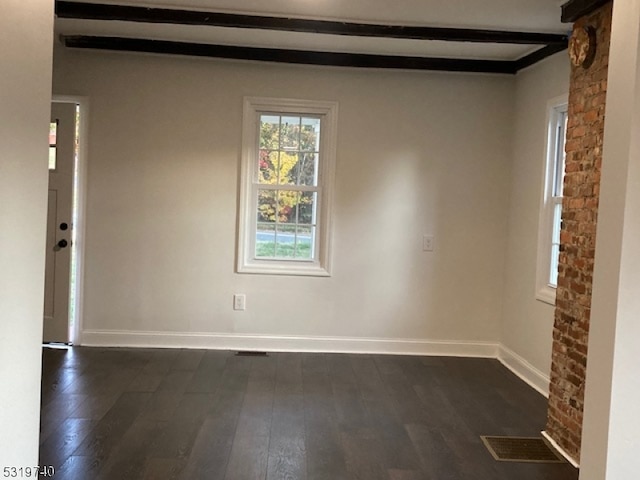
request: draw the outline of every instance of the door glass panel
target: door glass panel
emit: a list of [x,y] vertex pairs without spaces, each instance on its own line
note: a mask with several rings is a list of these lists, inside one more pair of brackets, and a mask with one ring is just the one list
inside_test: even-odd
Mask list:
[[50,122],[49,139],[49,159],[48,166],[49,170],[55,170],[57,162],[57,130],[58,124],[57,120],[54,122]]

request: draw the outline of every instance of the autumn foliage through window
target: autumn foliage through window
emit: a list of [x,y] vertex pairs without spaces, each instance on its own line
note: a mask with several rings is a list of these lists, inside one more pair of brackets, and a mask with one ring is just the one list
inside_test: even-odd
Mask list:
[[315,117],[262,114],[260,118],[260,125],[258,158],[257,227],[256,231],[255,254],[257,258],[265,257],[303,259],[311,259],[313,255],[313,247],[315,239],[317,198],[318,192],[318,165],[320,130],[320,119]]

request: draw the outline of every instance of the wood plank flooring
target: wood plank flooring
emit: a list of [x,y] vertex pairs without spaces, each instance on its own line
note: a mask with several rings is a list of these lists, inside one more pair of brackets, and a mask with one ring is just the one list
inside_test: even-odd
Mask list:
[[481,442],[480,435],[537,436],[545,424],[546,400],[493,359],[325,354],[270,353],[267,357],[237,356],[232,352],[205,350],[115,349],[75,347],[67,350],[44,348],[43,357],[40,464],[55,466],[55,480],[166,480],[173,479],[196,480],[361,480],[576,480],[579,472],[568,464],[496,463]]

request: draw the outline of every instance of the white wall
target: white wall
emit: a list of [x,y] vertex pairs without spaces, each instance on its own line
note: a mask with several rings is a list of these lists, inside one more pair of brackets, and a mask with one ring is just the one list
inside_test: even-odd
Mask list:
[[569,63],[566,52],[561,52],[519,73],[516,79],[515,108],[515,127],[513,139],[513,160],[510,192],[509,231],[506,252],[506,261],[502,323],[502,344],[509,350],[505,355],[511,365],[544,389],[548,388],[548,377],[550,369],[554,306],[535,299],[538,225],[545,165],[547,101],[569,92]]
[[41,353],[44,284],[45,236],[48,173],[47,166],[48,130],[51,94],[51,68],[53,25],[53,0],[2,0],[0,8],[0,221],[2,228],[0,239],[0,337],[2,341],[0,357],[0,467],[37,465],[38,454]]
[[[144,344],[150,336],[131,337],[127,332],[148,332],[399,339],[495,343],[499,340],[506,239],[514,80],[506,76],[460,75],[302,67],[153,56],[62,50],[55,56],[54,93],[88,96],[91,103],[89,147],[84,342]],[[242,99],[246,95],[332,100],[340,102],[332,278],[311,278],[234,274],[237,191]],[[157,344],[211,344],[209,336],[156,337]],[[247,311],[232,311],[232,293],[247,293]],[[422,235],[427,232],[436,236],[436,252],[422,253]],[[334,341],[323,348],[342,349]]]

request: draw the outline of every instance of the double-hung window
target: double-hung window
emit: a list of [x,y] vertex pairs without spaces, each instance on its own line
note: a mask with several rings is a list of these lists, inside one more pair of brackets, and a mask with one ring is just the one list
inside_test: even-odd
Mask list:
[[252,97],[245,99],[244,114],[238,246],[238,272],[276,274],[329,276],[330,272],[330,241],[331,201],[334,171],[337,104],[330,102],[323,102]]
[[555,297],[558,278],[558,267],[560,247],[560,236],[562,216],[563,185],[565,165],[565,147],[567,123],[567,103],[566,96],[550,102],[548,113],[548,129],[545,180],[540,217],[540,227],[538,249],[537,287],[537,298],[548,303],[555,303]]

